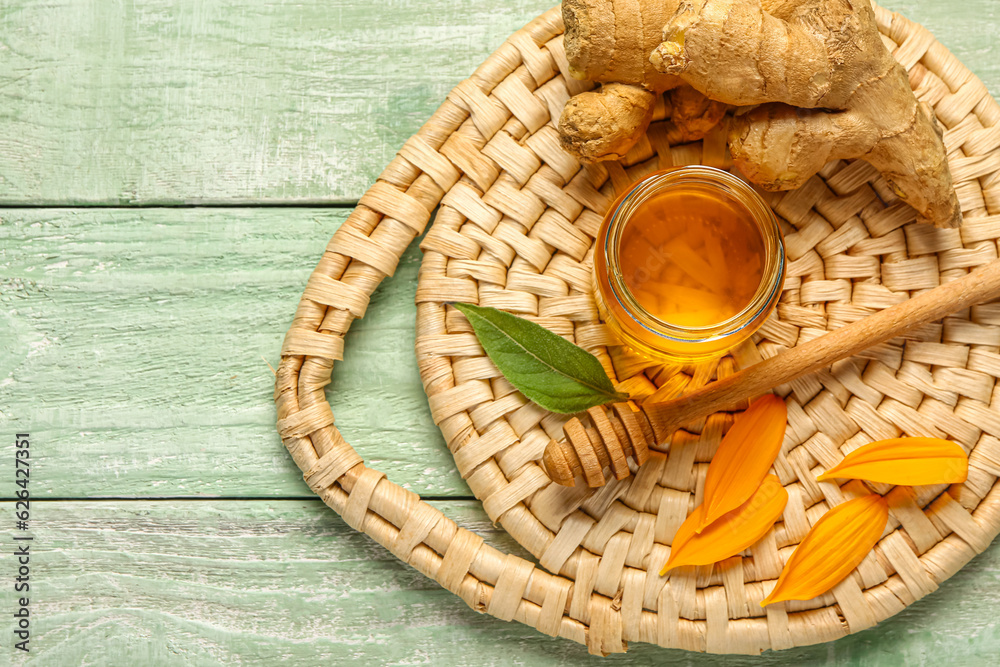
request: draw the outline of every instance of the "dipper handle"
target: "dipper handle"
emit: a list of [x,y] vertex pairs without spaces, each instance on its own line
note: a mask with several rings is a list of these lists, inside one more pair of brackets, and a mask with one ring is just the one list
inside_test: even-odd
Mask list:
[[[660,442],[660,433],[672,433],[681,425],[701,418],[744,400],[755,397],[771,389],[893,338],[918,325],[939,319],[954,312],[1000,297],[1000,260],[995,260],[961,277],[788,350],[679,398],[653,405],[644,404],[641,410]],[[583,460],[592,458],[578,434],[564,442],[551,442],[546,449],[543,462],[555,482],[571,486],[577,474],[584,471]],[[591,433],[589,439],[595,454],[606,453],[597,460],[610,459],[604,438],[595,439]],[[591,471],[585,477],[590,486],[602,486],[604,478],[597,484],[597,476]],[[566,465],[557,465],[563,459]]]

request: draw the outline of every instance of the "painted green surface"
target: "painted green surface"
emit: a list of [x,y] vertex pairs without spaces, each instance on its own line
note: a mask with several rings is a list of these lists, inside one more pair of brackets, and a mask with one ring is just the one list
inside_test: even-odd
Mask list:
[[[763,667],[778,665],[992,665],[1000,636],[994,613],[1000,581],[1000,550],[993,549],[976,559],[935,593],[877,628],[829,644],[752,657],[705,656],[636,643],[627,654],[602,660],[588,656],[585,647],[545,636],[517,623],[507,623],[473,612],[460,600],[403,564],[368,538],[353,531],[317,500],[227,501],[163,501],[47,502],[35,504],[34,557],[37,575],[30,604],[35,617],[30,657],[16,656],[15,664],[40,665],[339,665],[356,660],[358,664],[498,666],[503,665],[631,665]],[[489,544],[524,555],[507,535],[494,527],[475,501],[446,501],[433,504],[462,525],[484,536]],[[13,591],[0,585],[0,609],[13,608]],[[12,521],[9,503],[0,503],[0,523]],[[3,637],[0,656],[9,649]]]
[[[358,199],[403,142],[425,121],[452,87],[471,72],[511,32],[553,4],[555,0],[274,0],[7,0],[0,5],[0,203],[103,204],[223,202],[352,202]],[[987,83],[994,95],[1000,93],[1000,15],[997,0],[892,0],[884,5],[925,24]]]
[[[312,496],[276,433],[271,366],[277,366],[280,346],[308,276],[329,239],[350,209],[271,208],[0,209],[0,433],[32,432],[37,476],[33,491],[41,497]],[[367,316],[352,327],[345,362],[336,365],[329,391],[339,426],[371,464],[420,494],[469,495],[430,416],[413,353],[415,308],[412,304],[420,252],[414,244],[395,274],[374,296]],[[13,457],[13,441],[0,439],[0,461]]]
[[[0,621],[0,664],[77,665],[343,664],[534,665],[598,664],[582,647],[476,613],[345,525],[310,495],[274,433],[270,370],[305,280],[348,208],[284,207],[280,204],[354,202],[444,96],[511,32],[551,3],[524,0],[481,3],[458,0],[56,0],[0,2],[0,207],[0,278],[0,461],[12,461],[12,433],[32,432],[33,490],[33,503],[35,632],[30,656],[13,654],[9,621]],[[414,292],[419,253],[413,247],[348,337],[347,359],[336,367],[330,391],[339,426],[369,463],[413,491],[445,499],[437,506],[499,548],[519,549],[491,524],[459,478],[428,412],[413,360]],[[930,596],[879,627],[831,644],[753,658],[698,656],[639,644],[605,665],[993,665],[1000,646],[1000,551],[994,546]],[[1000,95],[1000,5],[995,1],[894,0],[886,4],[925,24]],[[0,618],[11,618],[13,558],[0,547]],[[0,542],[8,543],[13,503],[0,501]],[[134,205],[244,204],[244,208],[134,208]],[[0,481],[0,498],[10,498],[15,487]]]
[[352,202],[360,196],[402,144],[424,122],[454,85],[464,78],[510,34],[551,4],[534,0],[506,0],[486,3],[463,0],[70,0],[5,0],[0,6],[0,203],[117,204],[180,202]]

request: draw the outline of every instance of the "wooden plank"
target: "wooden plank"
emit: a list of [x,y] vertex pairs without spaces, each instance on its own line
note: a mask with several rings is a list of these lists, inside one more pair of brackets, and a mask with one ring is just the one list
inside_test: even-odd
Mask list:
[[[311,495],[275,432],[272,375],[265,360],[276,367],[280,345],[312,268],[349,210],[300,208],[0,210],[0,433],[32,432],[36,495],[53,497],[218,495],[225,496]],[[335,367],[330,393],[339,427],[370,464],[421,494],[470,496],[429,414],[414,358],[414,292],[420,253],[415,244],[406,254],[396,274],[374,296],[367,316],[351,328],[345,361]],[[13,441],[0,440],[0,457],[12,456]]]
[[[404,142],[429,116],[453,86],[466,76],[513,31],[550,6],[554,0],[498,0],[487,4],[455,0],[420,2],[333,0],[231,0],[222,4],[194,0],[141,0],[125,3],[96,0],[8,0],[0,12],[0,204],[134,204],[228,202],[355,202]],[[980,77],[996,96],[1000,91],[1000,24],[995,0],[943,3],[936,0],[892,0],[884,4],[924,24]]]
[[[519,623],[506,623],[477,613],[362,535],[351,530],[319,501],[207,501],[37,502],[32,505],[31,654],[19,656],[7,629],[0,655],[13,656],[13,663],[69,665],[347,664],[506,665],[574,665],[592,662],[583,646],[545,636]],[[1000,567],[1000,551],[993,547],[932,594],[880,626],[833,643],[752,657],[728,656],[724,664],[734,667],[859,664],[872,666],[993,665],[1000,634],[993,611],[1000,600],[996,587],[982,586]],[[450,501],[436,504],[446,515],[482,535],[490,545],[524,555],[504,532],[494,527],[475,501]],[[623,665],[719,665],[719,658],[635,644],[614,662]],[[6,616],[15,608],[14,590],[6,583],[0,587],[0,608]],[[13,524],[11,502],[0,503],[0,526]],[[2,575],[12,581],[12,559],[4,549]]]
[[126,3],[101,0],[9,0],[0,10],[0,204],[101,204],[223,202],[340,202],[357,200],[406,139],[418,129],[456,83],[469,75],[508,35],[552,4],[552,0],[500,0],[486,4],[455,0],[420,2],[333,0],[229,0],[138,0]]

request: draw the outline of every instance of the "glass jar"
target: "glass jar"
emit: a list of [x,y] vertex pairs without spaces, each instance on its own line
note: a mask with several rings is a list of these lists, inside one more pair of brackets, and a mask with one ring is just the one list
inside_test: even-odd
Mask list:
[[[594,271],[596,301],[605,323],[626,346],[647,357],[670,363],[694,363],[721,356],[757,331],[774,309],[782,293],[786,263],[782,234],[774,214],[761,197],[743,180],[724,171],[707,166],[687,166],[655,172],[639,182],[615,201],[605,218],[596,241]],[[759,255],[752,277],[732,276],[725,270],[707,272],[707,265],[685,246],[684,253],[668,252],[671,261],[697,280],[717,279],[719,273],[746,294],[746,303],[736,302],[720,321],[670,321],[650,308],[652,291],[667,295],[683,289],[696,301],[703,292],[661,283],[647,286],[625,277],[641,274],[647,268],[624,265],[621,254],[623,239],[646,233],[664,235],[663,219],[650,214],[650,204],[657,201],[710,203],[713,211],[730,211],[732,218],[746,221],[749,244],[724,238],[730,254],[714,238],[716,260],[749,254],[745,247],[753,246],[752,256]],[[704,223],[697,210],[689,211],[684,206],[684,229]],[[656,269],[663,266],[660,250],[674,244],[668,241],[661,246],[651,245]],[[733,299],[735,292],[717,289],[716,293]],[[707,236],[712,229],[699,230]],[[633,264],[636,254],[629,255]]]

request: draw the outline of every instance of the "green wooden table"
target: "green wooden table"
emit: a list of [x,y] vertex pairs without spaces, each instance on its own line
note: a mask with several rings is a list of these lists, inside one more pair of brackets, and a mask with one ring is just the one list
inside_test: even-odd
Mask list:
[[[584,648],[478,614],[347,526],[310,493],[275,433],[271,370],[307,277],[333,232],[394,152],[457,84],[511,32],[548,7],[535,0],[52,0],[4,0],[0,8],[0,543],[0,664],[87,665],[338,664],[342,662],[451,665],[596,664]],[[426,407],[412,350],[419,251],[411,247],[394,278],[378,290],[366,318],[351,328],[347,359],[335,369],[330,394],[341,429],[371,464],[503,548],[524,552],[490,523],[458,474]],[[994,546],[936,592],[880,626],[834,643],[755,658],[726,658],[733,665],[836,663],[883,665],[995,664],[1000,644],[1000,548]],[[893,0],[888,6],[924,23],[999,95],[1000,91],[1000,5],[996,0]],[[15,536],[31,535],[30,653],[14,650]],[[30,532],[15,529],[15,433],[30,433]],[[714,665],[723,659],[639,645],[610,664]]]

